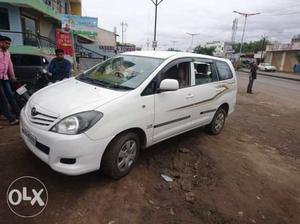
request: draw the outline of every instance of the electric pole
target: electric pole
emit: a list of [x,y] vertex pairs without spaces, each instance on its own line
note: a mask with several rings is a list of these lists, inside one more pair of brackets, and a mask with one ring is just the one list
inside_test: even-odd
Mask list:
[[157,10],[158,6],[165,0],[159,0],[161,1],[155,0],[151,0],[155,7],[155,16],[154,31],[154,37],[152,47],[153,45],[153,50],[155,51],[157,47],[157,40],[156,36],[157,28]]
[[191,36],[191,44],[190,49],[193,50],[194,38],[194,36],[200,35],[200,33],[186,33],[186,34]]
[[238,26],[238,19],[237,18],[233,20],[232,31],[231,43],[234,44],[236,39],[236,34]]
[[261,53],[260,63],[265,61],[263,59],[263,54],[265,49],[266,39],[267,41],[267,36],[263,36],[262,38],[262,42]]
[[247,18],[250,16],[258,15],[261,13],[242,13],[244,12],[233,11],[233,12],[243,16],[245,17],[242,36],[240,47],[240,54],[241,56],[244,41],[245,29],[246,31]]
[[126,22],[122,21],[121,23],[122,31],[122,44],[124,44],[124,36],[127,30],[128,24]]

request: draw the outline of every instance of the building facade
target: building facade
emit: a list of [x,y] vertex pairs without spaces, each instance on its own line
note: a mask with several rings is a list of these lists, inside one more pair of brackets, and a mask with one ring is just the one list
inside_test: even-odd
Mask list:
[[277,42],[269,45],[267,45],[266,50],[265,62],[271,63],[272,65],[276,66],[279,71],[288,72],[293,72],[294,65],[298,63],[296,55],[300,53],[300,35],[298,35],[293,38],[290,43],[286,44],[278,43]]
[[8,0],[0,0],[0,34],[8,36],[12,39],[12,52],[16,47],[19,51],[22,47],[25,48],[30,49],[30,47],[36,47],[46,51],[52,51],[55,47],[55,31],[57,28],[61,28],[61,14],[70,14],[81,15],[81,0]]
[[211,47],[215,48],[214,55],[214,56],[219,57],[227,57],[228,54],[232,54],[233,53],[232,44],[230,42],[214,41],[212,42],[207,42],[204,47],[207,48],[211,48]]

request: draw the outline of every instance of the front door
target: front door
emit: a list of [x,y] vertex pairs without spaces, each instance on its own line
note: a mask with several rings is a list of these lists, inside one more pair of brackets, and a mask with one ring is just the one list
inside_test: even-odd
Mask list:
[[168,65],[159,76],[158,83],[164,79],[174,79],[178,80],[179,84],[179,89],[176,91],[170,91],[158,93],[155,94],[155,118],[153,136],[153,141],[154,143],[162,140],[177,134],[183,132],[191,127],[193,116],[193,109],[187,105],[193,104],[194,96],[193,87],[191,87],[191,76],[190,67],[191,61],[187,60],[183,61],[174,62]]

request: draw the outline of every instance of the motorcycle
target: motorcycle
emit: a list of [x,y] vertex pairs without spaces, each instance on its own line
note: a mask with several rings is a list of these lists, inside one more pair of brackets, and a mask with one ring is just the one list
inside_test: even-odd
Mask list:
[[18,82],[13,83],[13,88],[15,91],[15,96],[17,103],[21,109],[26,104],[32,94],[37,91],[49,85],[50,83],[50,75],[46,69],[43,69],[37,73],[33,88],[28,89],[26,86],[26,84],[22,85]]

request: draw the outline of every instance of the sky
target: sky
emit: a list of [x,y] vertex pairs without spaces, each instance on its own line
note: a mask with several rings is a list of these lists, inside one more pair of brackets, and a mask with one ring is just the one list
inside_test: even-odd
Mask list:
[[[238,28],[235,41],[240,42],[245,18],[237,14],[233,13],[234,10],[249,13],[262,13],[259,15],[248,17],[245,35],[245,41],[259,40],[263,36],[267,36],[269,40],[288,43],[294,35],[300,34],[300,0],[163,0],[158,9],[157,35],[158,49],[165,49],[173,47],[177,49],[185,50],[191,46],[191,37],[186,33],[199,33],[194,38],[194,46],[212,41],[230,41],[232,33],[232,24],[234,19],[238,18]],[[84,16],[98,17],[98,26],[105,29],[112,31],[117,27],[117,33],[121,36],[117,39],[121,42],[122,31],[121,24],[122,20],[128,24],[124,39],[128,43],[132,43],[144,49],[150,49],[153,40],[154,26],[154,5],[151,0],[82,0],[83,12]],[[147,42],[150,43],[148,48]]]

